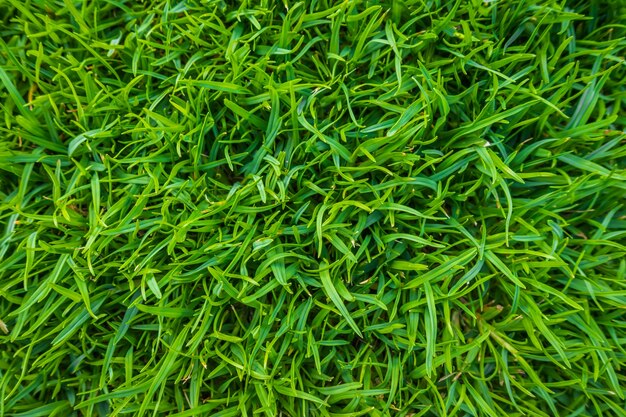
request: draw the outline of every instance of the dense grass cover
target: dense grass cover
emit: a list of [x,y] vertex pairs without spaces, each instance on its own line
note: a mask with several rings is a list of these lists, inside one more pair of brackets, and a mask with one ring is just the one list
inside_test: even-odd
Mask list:
[[0,0],[0,402],[0,416],[533,416],[626,416],[626,111],[626,3],[612,0],[393,1],[226,1]]

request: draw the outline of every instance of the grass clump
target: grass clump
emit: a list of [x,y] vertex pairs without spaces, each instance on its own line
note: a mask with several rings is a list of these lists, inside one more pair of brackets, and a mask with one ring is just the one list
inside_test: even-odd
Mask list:
[[0,0],[0,352],[0,416],[492,416],[626,416],[624,390],[626,383],[626,111],[626,4],[622,1],[315,1],[297,2]]

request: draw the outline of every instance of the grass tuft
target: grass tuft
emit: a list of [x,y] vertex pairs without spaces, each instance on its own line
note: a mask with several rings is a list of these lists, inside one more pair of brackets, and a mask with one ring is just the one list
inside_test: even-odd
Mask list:
[[0,417],[75,416],[351,416],[534,416],[626,416],[626,4],[623,0],[381,1],[104,1],[0,0]]

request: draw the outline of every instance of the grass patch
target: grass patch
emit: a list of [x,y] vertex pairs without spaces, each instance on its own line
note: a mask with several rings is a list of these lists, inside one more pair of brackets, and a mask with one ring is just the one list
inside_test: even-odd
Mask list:
[[0,416],[471,416],[626,416],[626,133],[626,4],[622,1],[315,1],[297,2],[0,0]]

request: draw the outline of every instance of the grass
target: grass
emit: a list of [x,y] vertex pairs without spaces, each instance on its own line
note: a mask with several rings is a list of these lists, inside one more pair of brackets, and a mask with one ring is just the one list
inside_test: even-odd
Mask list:
[[333,416],[533,416],[626,416],[626,4],[623,0],[379,1],[248,1],[0,0],[0,416]]

